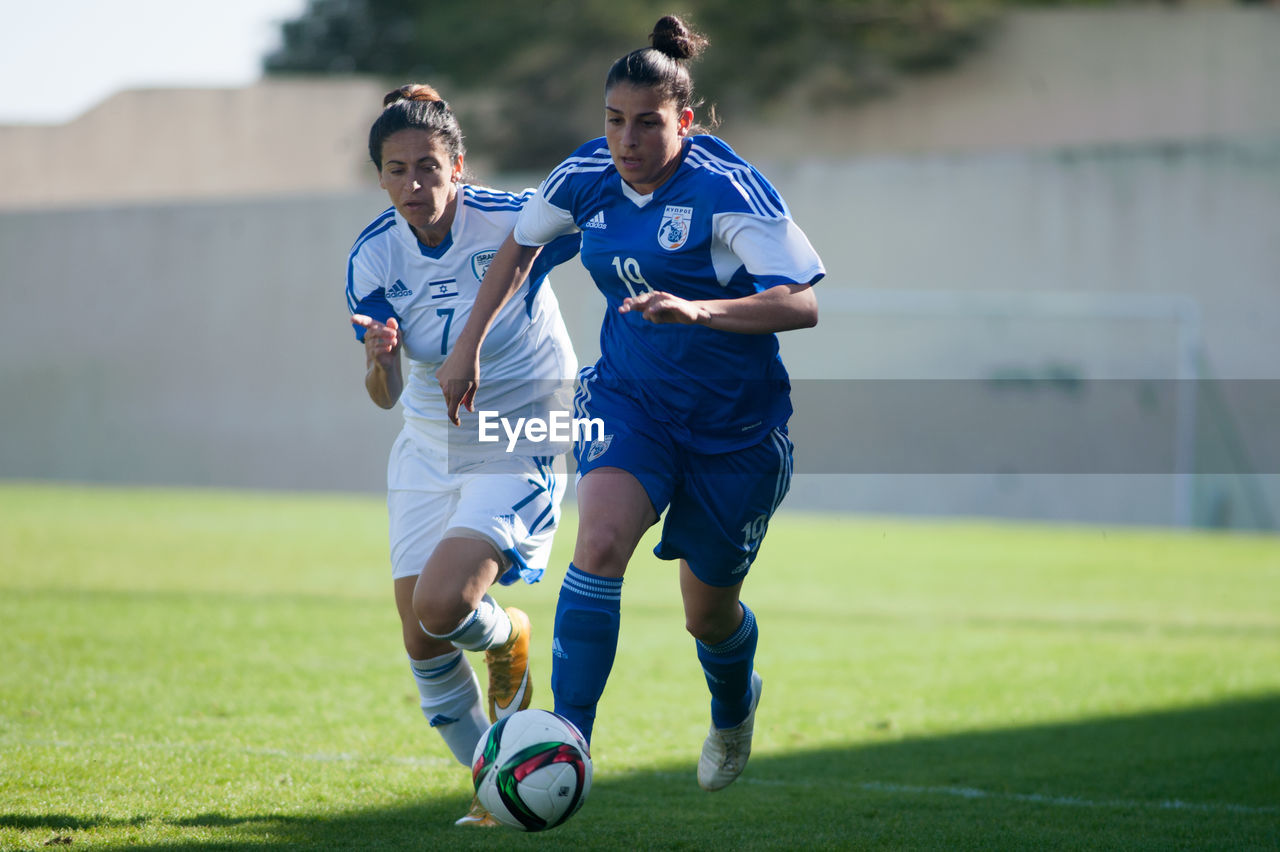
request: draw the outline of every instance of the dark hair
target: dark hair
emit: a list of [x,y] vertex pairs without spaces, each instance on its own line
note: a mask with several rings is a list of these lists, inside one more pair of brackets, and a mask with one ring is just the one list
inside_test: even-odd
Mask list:
[[650,36],[651,47],[637,49],[617,60],[610,69],[605,84],[606,93],[620,82],[656,89],[664,99],[674,101],[678,112],[702,105],[694,101],[693,82],[687,67],[689,61],[695,59],[709,43],[706,38],[688,28],[679,17],[668,15],[659,20]]
[[368,145],[370,157],[380,172],[382,167],[382,147],[387,138],[398,131],[406,129],[420,129],[439,137],[453,162],[466,153],[459,124],[448,103],[429,85],[419,83],[404,85],[386,94],[383,100],[383,111],[371,126]]

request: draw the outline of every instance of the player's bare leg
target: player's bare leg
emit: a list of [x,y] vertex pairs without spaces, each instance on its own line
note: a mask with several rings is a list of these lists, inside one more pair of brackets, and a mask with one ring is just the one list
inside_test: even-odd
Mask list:
[[[501,609],[487,593],[503,566],[495,549],[487,540],[466,536],[450,536],[441,541],[416,581],[410,597],[412,614],[423,636],[452,649],[462,663],[467,662],[463,650],[485,650],[487,660],[490,649],[517,645],[516,629],[509,614]],[[465,743],[460,735],[458,746],[466,751],[465,759],[454,753],[468,767],[476,745],[491,721],[480,707],[477,681],[475,687],[475,702],[469,709],[470,724]],[[500,825],[474,797],[470,809],[455,824],[466,827],[490,827]],[[527,657],[529,628],[527,617],[520,613],[526,653],[521,678],[526,707],[529,699]],[[494,667],[490,664],[490,707],[493,703]],[[514,703],[508,695],[507,704]]]
[[755,714],[762,690],[762,677],[752,668],[758,633],[753,612],[739,601],[741,583],[727,587],[713,586],[700,581],[683,559],[680,573],[687,628],[698,642],[698,653],[712,698],[712,722],[699,759],[697,775],[700,786],[709,791],[720,790],[732,783],[744,770],[752,748]]

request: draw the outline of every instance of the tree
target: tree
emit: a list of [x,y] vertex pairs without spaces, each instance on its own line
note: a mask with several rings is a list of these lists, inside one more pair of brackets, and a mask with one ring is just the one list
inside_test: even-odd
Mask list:
[[[302,15],[282,25],[282,47],[264,60],[267,73],[372,74],[386,79],[389,87],[411,80],[425,80],[456,100],[462,124],[502,169],[542,169],[600,130],[604,75],[613,59],[645,43],[652,24],[672,7],[652,0],[545,0],[541,3],[511,3],[507,0],[470,0],[466,3],[432,0],[310,0]],[[898,75],[950,66],[977,45],[998,4],[991,0],[687,0],[681,14],[713,43],[695,73],[699,92],[741,118],[784,97],[847,102],[884,92]]]

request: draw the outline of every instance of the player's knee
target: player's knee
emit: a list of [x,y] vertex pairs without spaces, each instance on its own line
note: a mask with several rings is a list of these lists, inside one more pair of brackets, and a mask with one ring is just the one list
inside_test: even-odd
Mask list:
[[685,628],[689,635],[705,645],[718,645],[732,635],[742,621],[742,610],[737,601],[727,601],[725,605],[701,606],[685,605]]
[[436,637],[445,636],[456,630],[469,612],[464,602],[448,600],[439,596],[425,593],[420,585],[415,591],[413,602],[414,613],[420,626],[426,633]]
[[436,655],[433,653],[436,643],[427,636],[420,624],[415,622],[403,624],[403,637],[405,650],[411,660],[424,660]]
[[710,644],[707,637],[712,633],[708,621],[704,618],[697,618],[687,615],[685,626],[687,632],[695,639],[702,642]]
[[735,614],[727,611],[722,612],[709,610],[694,612],[686,612],[686,630],[695,639],[707,645],[715,645],[729,638],[737,628],[735,621]]
[[580,528],[573,559],[575,566],[586,573],[609,577],[622,577],[636,544],[615,527],[602,524],[596,524],[589,528],[585,527]]

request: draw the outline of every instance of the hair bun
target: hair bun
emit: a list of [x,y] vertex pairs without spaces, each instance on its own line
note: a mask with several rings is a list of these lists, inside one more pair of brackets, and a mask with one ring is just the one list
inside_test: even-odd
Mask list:
[[389,92],[384,96],[383,103],[384,108],[392,105],[401,101],[443,102],[443,99],[435,89],[427,84],[417,83],[413,84],[406,84]]
[[689,60],[697,57],[708,44],[708,39],[689,29],[679,17],[669,14],[659,20],[650,36],[651,45],[656,50],[676,60]]

